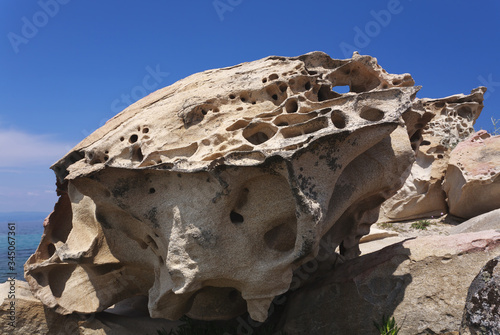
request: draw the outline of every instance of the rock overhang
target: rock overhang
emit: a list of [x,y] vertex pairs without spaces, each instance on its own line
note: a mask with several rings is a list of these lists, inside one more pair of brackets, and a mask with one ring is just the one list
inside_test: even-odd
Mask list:
[[[339,244],[345,257],[357,256],[359,238],[369,230],[374,210],[400,187],[409,172],[422,125],[416,126],[423,113],[411,107],[418,89],[410,75],[392,75],[383,70],[372,57],[354,54],[352,59],[336,61],[320,51],[297,57],[271,57],[222,69],[206,71],[186,78],[153,93],[124,110],[79,144],[52,167],[59,181],[61,200],[47,221],[46,231],[37,252],[26,264],[27,278],[36,295],[47,305],[65,313],[99,311],[133,294],[148,295],[151,316],[175,319],[185,314],[204,319],[224,319],[247,309],[254,320],[263,321],[274,297],[287,291],[295,269],[316,256],[322,236],[332,236],[333,250]],[[89,302],[82,304],[73,298],[78,286],[90,291]],[[218,302],[234,308],[217,315],[212,307]],[[335,93],[335,86],[349,86],[349,93]],[[65,283],[54,279],[55,273],[64,273]]]

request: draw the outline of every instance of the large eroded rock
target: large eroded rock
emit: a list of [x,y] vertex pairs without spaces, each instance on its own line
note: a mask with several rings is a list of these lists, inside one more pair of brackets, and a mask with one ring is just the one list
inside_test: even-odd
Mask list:
[[[352,59],[335,60],[320,51],[293,58],[272,57],[231,67],[198,73],[155,92],[127,108],[79,144],[52,167],[58,178],[59,201],[45,223],[45,231],[38,249],[25,265],[26,277],[36,297],[60,313],[100,311],[133,295],[148,296],[150,316],[176,319],[184,314],[206,320],[231,318],[248,310],[253,319],[263,321],[273,298],[287,291],[292,280],[293,271],[316,255],[321,239],[326,236],[333,251],[338,244],[346,258],[359,255],[358,241],[376,220],[380,204],[397,191],[408,175],[420,137],[423,112],[410,109],[417,90],[410,75],[392,75],[383,70],[372,57],[354,54]],[[336,93],[335,86],[350,86],[350,93]]]
[[399,221],[436,216],[440,216],[449,211],[446,202],[446,195],[443,189],[443,182],[452,150],[459,142],[464,140],[474,133],[473,126],[483,107],[483,95],[486,90],[483,86],[471,91],[469,95],[460,94],[438,99],[418,99],[414,101],[412,109],[424,111],[423,117],[426,122],[430,120],[423,129],[422,134],[423,139],[417,152],[416,159],[409,176],[404,185],[396,194],[382,205],[379,221]]
[[500,136],[492,136],[482,129],[465,141],[458,144],[451,154],[451,155],[443,187],[447,194],[450,213],[455,216],[468,219],[496,209],[500,209]]

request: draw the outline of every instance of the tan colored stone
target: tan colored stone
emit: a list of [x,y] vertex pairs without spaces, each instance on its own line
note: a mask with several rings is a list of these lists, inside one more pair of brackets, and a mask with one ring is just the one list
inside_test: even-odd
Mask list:
[[306,286],[287,296],[283,322],[285,332],[292,334],[379,334],[374,326],[374,322],[380,323],[383,315],[394,316],[398,325],[402,326],[400,334],[439,334],[457,332],[460,326],[466,297],[470,284],[483,265],[490,259],[500,255],[500,232],[490,230],[476,233],[460,234],[449,236],[426,236],[397,243],[375,252],[345,262],[335,267],[334,271],[325,272]]
[[[176,319],[185,314],[201,319],[228,319],[247,309],[254,320],[265,321],[272,299],[288,290],[294,270],[315,257],[324,236],[348,258],[359,255],[359,239],[376,219],[380,204],[396,192],[408,175],[414,156],[410,139],[419,130],[410,107],[418,89],[410,75],[390,75],[371,57],[354,54],[352,59],[335,60],[320,51],[297,57],[270,57],[257,61],[195,74],[153,93],[124,110],[83,141],[52,167],[58,178],[60,200],[47,220],[44,235],[38,249],[25,265],[26,277],[36,297],[60,313],[90,313],[102,310],[134,295],[148,295],[151,317]],[[350,85],[350,93],[335,93],[335,87]]]
[[395,195],[382,205],[379,222],[398,221],[439,216],[447,213],[446,195],[443,190],[442,183],[446,172],[451,151],[460,141],[464,140],[474,132],[473,126],[483,107],[483,95],[486,90],[483,86],[471,91],[469,95],[460,94],[438,99],[417,99],[413,104],[412,109],[425,111],[421,114],[424,121],[431,121],[423,128],[422,135],[423,140],[419,144],[415,162],[412,168],[411,173],[404,185]]
[[500,208],[500,136],[492,136],[483,130],[476,133],[467,140],[460,143],[453,151],[450,158],[443,187],[447,195],[447,199],[451,214],[455,216],[467,219]]
[[[2,321],[0,325],[1,334],[22,335],[30,334],[49,335],[118,335],[157,334],[157,330],[164,329],[168,331],[177,327],[182,323],[129,315],[116,315],[104,312],[86,315],[80,314],[60,315],[52,309],[48,308],[32,295],[27,282],[17,280],[14,285],[16,289],[11,289],[11,284],[7,282],[0,285],[0,317]],[[14,300],[9,298],[9,292],[14,292],[15,298],[15,326],[11,326],[7,321],[10,314],[10,303]]]
[[500,208],[492,211],[474,217],[450,229],[449,233],[452,234],[475,232],[486,230],[500,230]]

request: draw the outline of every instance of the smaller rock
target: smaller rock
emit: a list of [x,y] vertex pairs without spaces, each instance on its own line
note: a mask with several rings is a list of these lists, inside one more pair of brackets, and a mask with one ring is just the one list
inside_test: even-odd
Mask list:
[[500,208],[500,168],[500,136],[492,136],[485,131],[481,130],[473,135],[468,139],[458,144],[456,148],[451,153],[443,188],[447,195],[449,208],[449,213],[455,216],[468,219],[493,210]]
[[455,234],[473,232],[477,232],[487,230],[495,230],[500,229],[500,209],[496,209],[468,220],[456,226],[449,230],[449,234]]
[[[29,334],[88,335],[92,334],[109,335],[156,334],[158,330],[164,329],[168,331],[179,326],[183,322],[174,322],[162,319],[153,319],[148,316],[136,316],[124,314],[118,315],[105,312],[88,314],[75,313],[68,315],[62,315],[45,306],[36,298],[32,294],[26,281],[13,280],[0,284],[0,320],[0,334],[22,335]],[[10,323],[11,316],[14,323]]]
[[500,256],[489,261],[481,270],[472,283],[469,289],[460,330],[460,334],[465,335],[474,334],[483,334],[500,335],[500,329]]

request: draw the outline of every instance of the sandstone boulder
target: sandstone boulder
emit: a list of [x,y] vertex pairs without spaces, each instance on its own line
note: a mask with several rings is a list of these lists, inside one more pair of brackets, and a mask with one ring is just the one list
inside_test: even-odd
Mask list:
[[483,107],[483,95],[487,89],[483,87],[473,89],[469,95],[460,94],[438,99],[418,99],[413,102],[412,109],[425,111],[423,115],[424,123],[430,120],[422,130],[422,138],[411,173],[404,185],[397,193],[382,205],[379,222],[399,221],[436,216],[440,216],[447,213],[446,195],[443,189],[442,183],[447,169],[451,151],[461,141],[469,137],[474,131],[473,126]]
[[282,322],[284,331],[290,334],[340,334],[344,335],[379,334],[374,326],[374,322],[380,323],[383,316],[394,316],[398,325],[402,326],[400,334],[440,334],[459,331],[467,292],[471,282],[485,262],[493,257],[500,255],[500,232],[490,230],[477,233],[461,234],[449,236],[424,236],[394,244],[383,249],[345,262],[335,267],[333,271],[325,272],[303,287],[287,296],[286,308]]
[[496,257],[488,262],[474,279],[468,291],[463,318],[460,330],[460,334],[465,335],[488,334],[495,335],[500,335],[500,266],[498,265],[500,257]]
[[[147,295],[151,317],[177,319],[184,314],[204,320],[229,319],[247,310],[254,320],[264,321],[273,298],[287,291],[292,281],[294,270],[316,256],[322,239],[327,237],[333,251],[339,244],[346,259],[359,254],[359,240],[376,220],[380,204],[397,191],[408,175],[420,137],[424,111],[410,109],[417,90],[410,75],[390,75],[378,65],[376,59],[355,53],[351,59],[335,60],[320,51],[293,58],[271,56],[257,61],[195,74],[153,93],[124,110],[79,144],[52,167],[58,178],[59,201],[45,223],[45,231],[38,249],[25,265],[26,277],[36,297],[59,313],[90,313],[103,310],[116,303],[135,295]],[[336,93],[335,86],[350,87],[349,93]]]
[[479,215],[468,220],[450,229],[449,232],[451,234],[455,234],[472,232],[476,232],[486,230],[500,230],[500,208],[492,211]]
[[468,139],[458,144],[451,154],[443,187],[447,195],[450,214],[459,217],[468,219],[496,209],[500,208],[500,136],[492,136],[483,130],[476,133]]

